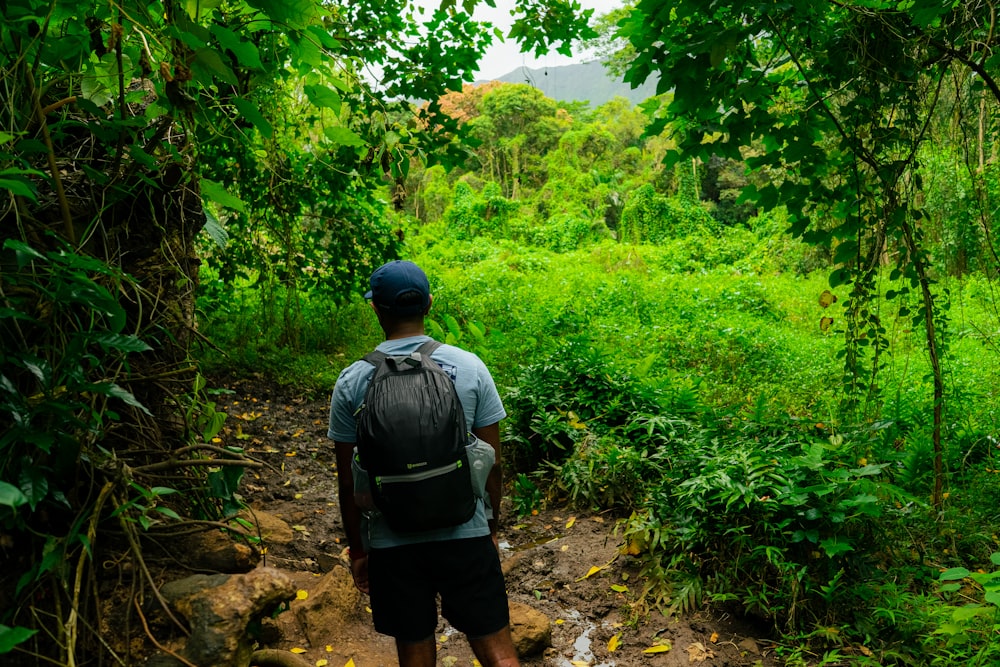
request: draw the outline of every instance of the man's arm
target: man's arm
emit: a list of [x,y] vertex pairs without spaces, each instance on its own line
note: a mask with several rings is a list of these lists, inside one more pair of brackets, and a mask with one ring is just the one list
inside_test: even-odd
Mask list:
[[356,586],[364,593],[368,592],[367,558],[363,550],[361,531],[361,514],[355,500],[352,466],[354,443],[334,442],[338,477],[338,497],[342,521],[347,538],[351,560],[351,568]]
[[501,498],[502,494],[503,480],[499,421],[490,425],[477,428],[473,428],[473,433],[480,439],[490,444],[495,452],[495,462],[487,478],[486,488],[493,511],[493,518],[489,520],[491,534],[496,542]]

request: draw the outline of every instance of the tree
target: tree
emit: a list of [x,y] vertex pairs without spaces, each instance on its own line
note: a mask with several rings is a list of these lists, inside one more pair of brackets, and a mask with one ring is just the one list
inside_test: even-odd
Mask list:
[[749,185],[742,195],[766,209],[782,204],[791,211],[793,232],[808,241],[833,248],[838,266],[830,285],[850,289],[846,304],[845,380],[852,410],[874,405],[878,390],[877,370],[884,361],[886,342],[875,282],[882,264],[894,263],[893,277],[909,280],[891,296],[904,297],[913,289],[921,305],[913,323],[923,328],[934,381],[935,503],[942,499],[941,430],[945,391],[941,362],[940,297],[931,274],[921,226],[924,213],[917,204],[922,182],[918,157],[948,78],[953,74],[975,82],[966,89],[977,102],[1000,103],[1000,89],[994,76],[1000,67],[996,14],[982,1],[921,0],[904,4],[889,1],[831,3],[818,0],[779,4],[749,0],[717,2],[642,0],[618,24],[618,34],[635,49],[625,78],[635,84],[658,76],[658,93],[673,89],[674,99],[662,108],[650,107],[655,133],[669,124],[678,130],[678,147],[671,159],[714,156],[742,159],[741,150],[759,140],[766,151],[746,161],[751,169],[771,168],[788,176],[761,187]]

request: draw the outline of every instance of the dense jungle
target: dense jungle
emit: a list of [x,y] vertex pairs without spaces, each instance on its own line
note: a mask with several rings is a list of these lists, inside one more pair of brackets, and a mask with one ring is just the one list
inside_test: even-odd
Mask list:
[[[365,598],[352,586],[335,489],[338,472],[326,432],[330,392],[340,371],[374,347],[383,335],[363,296],[371,271],[392,258],[412,259],[426,269],[434,297],[428,333],[478,354],[491,370],[509,415],[502,424],[505,478],[500,537],[516,641],[524,664],[563,667],[905,665],[1000,666],[1000,320],[995,229],[1000,219],[1000,38],[993,0],[754,1],[636,0],[595,12],[572,0],[515,0],[509,31],[474,18],[492,0],[179,0],[96,2],[6,0],[0,30],[0,196],[0,661],[5,665],[370,666],[396,663],[391,644],[372,630]],[[586,50],[616,80],[657,90],[647,100],[553,100],[529,83],[474,82],[479,61],[498,38],[537,56]],[[475,664],[467,644],[443,621],[437,632],[439,664]]]

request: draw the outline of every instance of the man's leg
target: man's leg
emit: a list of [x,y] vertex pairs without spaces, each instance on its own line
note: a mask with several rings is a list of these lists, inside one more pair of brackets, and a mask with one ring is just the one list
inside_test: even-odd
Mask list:
[[502,630],[495,633],[474,639],[469,638],[469,642],[476,657],[483,667],[519,667],[519,662],[516,650],[513,644],[509,626],[505,626]]
[[407,642],[396,639],[396,645],[398,660],[400,667],[433,667],[436,663],[436,646],[433,636],[425,640],[417,642]]

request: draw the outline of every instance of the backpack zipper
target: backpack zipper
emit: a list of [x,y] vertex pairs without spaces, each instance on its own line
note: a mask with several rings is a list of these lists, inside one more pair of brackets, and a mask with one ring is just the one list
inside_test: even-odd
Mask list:
[[414,482],[423,481],[435,477],[447,474],[462,467],[462,460],[457,460],[455,462],[434,468],[418,472],[398,475],[381,475],[375,477],[376,484],[381,487],[382,483]]

